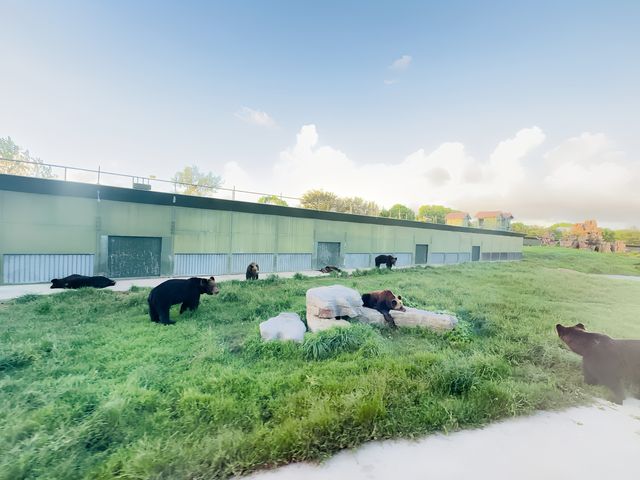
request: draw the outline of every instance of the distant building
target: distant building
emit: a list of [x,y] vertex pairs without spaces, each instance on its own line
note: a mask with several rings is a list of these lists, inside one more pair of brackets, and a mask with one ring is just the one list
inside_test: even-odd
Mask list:
[[469,227],[471,219],[470,215],[465,212],[454,212],[448,213],[445,217],[445,223],[448,225],[460,226],[465,227]]
[[511,230],[511,222],[514,217],[511,213],[499,211],[481,211],[475,214],[477,219],[479,228],[502,230]]

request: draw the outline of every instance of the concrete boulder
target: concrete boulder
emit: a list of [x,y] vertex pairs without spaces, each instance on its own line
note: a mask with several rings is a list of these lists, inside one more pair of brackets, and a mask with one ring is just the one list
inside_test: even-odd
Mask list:
[[[452,330],[456,326],[458,321],[456,317],[450,314],[433,312],[407,307],[405,312],[393,310],[390,313],[398,327],[417,327],[426,328],[437,331],[443,331]],[[363,323],[383,326],[387,325],[382,314],[376,310],[368,308],[363,308],[363,312],[356,320]]]
[[262,339],[266,341],[281,340],[290,340],[302,343],[307,329],[297,313],[284,312],[259,324],[260,332]]
[[351,326],[349,322],[343,319],[336,317],[344,317],[355,318],[362,314],[363,309],[361,295],[355,290],[339,285],[331,285],[333,286],[311,288],[307,291],[306,295],[307,317],[307,324],[310,331],[315,332],[338,326],[339,327],[346,327]]

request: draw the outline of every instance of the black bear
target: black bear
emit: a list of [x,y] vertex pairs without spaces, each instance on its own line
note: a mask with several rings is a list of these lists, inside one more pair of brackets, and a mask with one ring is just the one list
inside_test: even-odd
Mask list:
[[169,311],[171,306],[181,302],[180,315],[187,309],[195,311],[198,308],[201,294],[206,294],[211,295],[220,293],[213,276],[208,279],[194,277],[187,279],[172,279],[164,282],[152,289],[148,297],[149,313],[152,321],[164,324],[173,324],[175,321],[170,320]]
[[615,403],[622,404],[624,397],[624,382],[631,383],[636,390],[633,394],[640,398],[640,340],[613,339],[607,335],[587,332],[583,324],[579,323],[574,326],[567,327],[557,324],[556,330],[561,340],[574,352],[583,357],[583,374],[585,383],[592,385],[604,385],[613,391]]
[[335,272],[340,273],[343,271],[342,270],[335,266],[334,266],[329,265],[324,267],[319,270],[322,273],[328,273]]
[[376,268],[379,268],[381,264],[386,264],[387,268],[391,269],[393,265],[394,267],[398,258],[392,255],[378,255],[375,259],[375,264]]
[[401,296],[396,296],[389,290],[383,290],[363,294],[362,296],[363,306],[365,307],[374,309],[380,312],[391,327],[395,328],[396,326],[392,316],[388,313],[392,310],[406,311],[403,305],[402,298]]
[[259,265],[255,262],[251,262],[248,266],[246,272],[246,280],[258,280],[259,274]]
[[116,285],[116,282],[104,276],[86,276],[77,274],[73,274],[60,279],[55,278],[51,280],[52,285],[49,288],[54,289],[59,288],[64,289],[76,289],[86,287],[103,288]]

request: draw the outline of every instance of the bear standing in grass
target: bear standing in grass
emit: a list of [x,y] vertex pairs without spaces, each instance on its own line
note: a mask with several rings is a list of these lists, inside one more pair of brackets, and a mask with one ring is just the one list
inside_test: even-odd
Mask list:
[[198,308],[200,295],[205,293],[209,295],[218,294],[219,290],[213,276],[208,279],[193,277],[185,280],[181,279],[172,279],[164,282],[152,289],[148,297],[149,313],[152,321],[164,324],[172,324],[176,322],[170,319],[169,312],[171,306],[181,302],[180,315],[187,309],[194,311]]
[[391,327],[397,328],[392,316],[388,313],[392,310],[406,311],[403,304],[401,295],[396,297],[390,290],[384,290],[382,291],[377,291],[366,293],[362,295],[363,306],[369,308],[375,309],[382,314]]
[[258,280],[259,274],[259,265],[255,262],[251,262],[248,266],[246,272],[246,280]]
[[381,264],[386,264],[387,268],[391,269],[396,263],[397,259],[398,258],[392,255],[378,255],[375,259],[375,264],[376,268],[379,268]]
[[605,385],[614,392],[614,403],[622,404],[624,397],[624,382],[631,383],[635,389],[634,396],[640,398],[640,340],[631,340],[615,339],[603,334],[587,332],[583,324],[579,322],[576,326],[567,327],[557,324],[556,329],[561,340],[574,352],[583,357],[583,373],[585,383],[592,385]]

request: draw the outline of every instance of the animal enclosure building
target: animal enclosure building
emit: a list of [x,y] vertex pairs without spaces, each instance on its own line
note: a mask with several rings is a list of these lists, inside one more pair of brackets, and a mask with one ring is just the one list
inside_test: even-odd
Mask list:
[[398,257],[397,266],[462,263],[473,261],[495,261],[518,260],[522,255],[523,235],[515,233],[311,210],[305,209],[63,181],[0,174],[0,284],[48,282],[52,278],[71,274],[104,275],[114,278],[209,275],[244,273],[249,262],[258,262],[262,273],[313,270],[329,264],[347,268],[368,268],[374,266],[374,258],[380,254],[393,254]]

